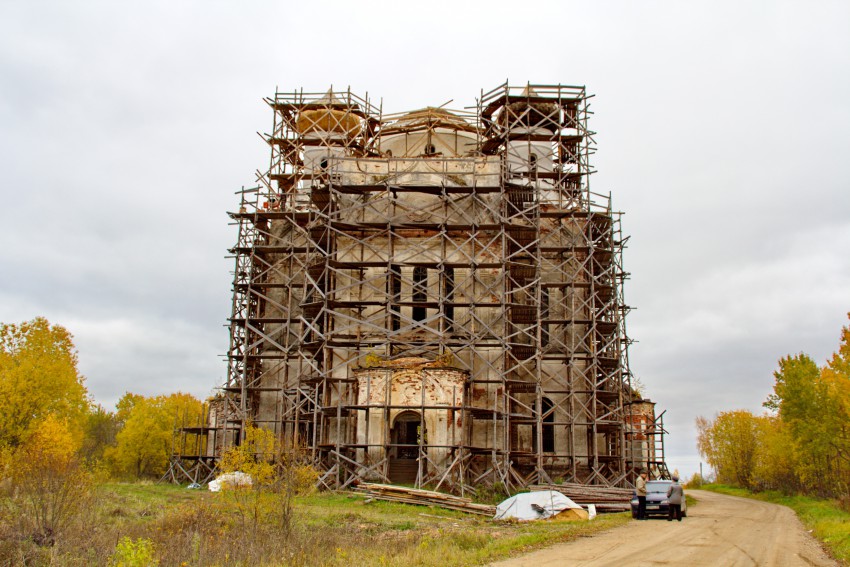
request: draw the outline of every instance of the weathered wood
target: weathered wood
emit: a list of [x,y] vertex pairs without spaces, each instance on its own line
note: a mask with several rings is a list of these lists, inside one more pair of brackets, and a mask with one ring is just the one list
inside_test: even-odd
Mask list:
[[490,516],[495,516],[495,506],[475,503],[468,498],[432,491],[384,484],[360,483],[354,491],[373,499],[427,506],[432,506]]
[[630,502],[633,496],[633,489],[566,483],[561,485],[548,484],[531,486],[530,490],[535,491],[552,490],[562,493],[577,504],[585,506],[593,503],[599,512],[615,512],[626,511],[631,508]]

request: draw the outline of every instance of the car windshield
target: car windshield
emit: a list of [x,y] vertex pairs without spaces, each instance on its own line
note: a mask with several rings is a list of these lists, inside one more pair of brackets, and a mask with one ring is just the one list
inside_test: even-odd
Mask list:
[[666,493],[671,483],[670,481],[651,481],[647,483],[647,492],[652,493]]

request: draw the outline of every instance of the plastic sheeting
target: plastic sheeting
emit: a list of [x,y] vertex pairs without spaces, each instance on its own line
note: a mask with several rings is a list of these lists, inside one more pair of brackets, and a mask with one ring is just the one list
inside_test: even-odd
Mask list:
[[216,492],[226,489],[243,488],[251,487],[253,483],[251,476],[245,473],[237,471],[235,472],[222,474],[208,484],[209,491]]
[[497,506],[495,519],[509,519],[513,518],[522,521],[545,519],[549,518],[565,510],[572,509],[581,509],[581,507],[559,492],[555,491],[540,491],[518,494],[504,501]]

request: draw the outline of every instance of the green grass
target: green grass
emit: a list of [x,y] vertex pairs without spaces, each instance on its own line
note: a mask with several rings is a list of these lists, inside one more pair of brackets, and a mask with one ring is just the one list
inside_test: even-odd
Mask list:
[[188,489],[175,485],[144,483],[109,483],[97,487],[96,491],[99,515],[109,524],[116,526],[150,522],[182,504],[188,504],[194,502],[203,497],[201,491]]
[[795,512],[807,529],[811,530],[812,535],[824,543],[836,559],[845,564],[850,564],[850,513],[841,509],[837,501],[797,495],[786,495],[776,491],[767,491],[754,493],[744,489],[721,484],[702,485],[702,489],[730,495],[755,499],[787,506]]

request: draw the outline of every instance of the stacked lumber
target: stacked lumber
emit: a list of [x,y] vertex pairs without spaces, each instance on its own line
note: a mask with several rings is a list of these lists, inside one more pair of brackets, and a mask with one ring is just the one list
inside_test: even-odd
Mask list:
[[366,483],[361,483],[353,490],[374,499],[426,506],[433,506],[477,514],[486,515],[491,517],[495,515],[495,506],[475,503],[471,499],[433,491],[384,484]]
[[589,504],[594,504],[598,512],[615,512],[626,511],[630,509],[630,502],[633,496],[633,489],[570,483],[540,485],[530,486],[531,491],[553,490],[562,493],[576,503],[585,507]]

